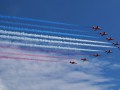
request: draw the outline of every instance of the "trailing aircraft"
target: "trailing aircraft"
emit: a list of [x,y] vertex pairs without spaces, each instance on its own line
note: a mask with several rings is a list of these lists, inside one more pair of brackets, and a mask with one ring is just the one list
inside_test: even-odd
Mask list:
[[105,32],[101,32],[100,35],[102,36],[107,35],[109,34]]
[[108,54],[109,53],[113,53],[111,52],[113,51],[109,50],[104,51]]
[[68,62],[72,64],[78,64],[76,62],[72,61]]
[[109,40],[107,41],[115,40],[111,37],[105,39]]
[[92,28],[94,31],[101,30],[102,30],[102,28],[98,26],[92,26]]
[[101,55],[99,54],[94,54],[93,56],[97,57]]
[[87,58],[83,58],[80,60],[84,61],[88,61]]
[[115,46],[119,45],[119,43],[117,42],[112,44]]

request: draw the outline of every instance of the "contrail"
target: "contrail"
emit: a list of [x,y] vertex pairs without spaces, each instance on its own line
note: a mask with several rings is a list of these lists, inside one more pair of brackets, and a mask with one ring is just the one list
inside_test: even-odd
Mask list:
[[45,42],[49,43],[62,44],[73,45],[84,46],[88,46],[99,47],[112,48],[117,48],[112,46],[98,45],[91,44],[79,43],[70,42],[62,41],[56,41],[52,40],[40,39],[31,38],[23,37],[14,36],[6,35],[0,35],[0,38],[4,38],[7,39],[5,38],[9,39],[22,40],[36,42]]
[[61,40],[66,40],[71,41],[84,42],[97,43],[107,44],[111,44],[111,43],[99,41],[91,40],[80,39],[74,38],[61,37],[57,36],[52,36],[39,34],[33,34],[22,32],[16,32],[3,30],[0,30],[0,33],[4,34],[17,35],[22,36],[26,36],[30,37],[33,36],[31,37],[42,38],[52,39]]
[[85,51],[98,52],[99,51],[100,52],[104,52],[100,50],[87,49],[73,48],[67,47],[53,46],[42,45],[32,44],[27,44],[16,42],[12,42],[4,41],[0,41],[0,43],[5,44],[9,44],[13,45],[24,46],[33,47],[40,48],[44,48],[57,49],[69,50],[80,51]]
[[41,35],[37,34],[30,34],[23,32],[15,32],[3,30],[0,30],[0,33],[5,34],[10,34],[13,35],[11,34],[17,35],[24,36],[28,36],[32,37],[30,36],[40,38],[40,37],[43,38],[50,38],[48,39],[52,38],[51,39],[64,40],[75,41],[86,42],[97,43],[110,44],[111,44],[111,43],[99,41],[89,40],[82,39],[70,38],[61,37],[55,36],[43,35],[39,34]]
[[40,22],[45,23],[56,24],[60,25],[73,26],[78,26],[80,25],[70,24],[60,22],[56,22],[44,20],[39,20],[30,18],[26,18],[13,16],[6,16],[0,15],[0,18],[8,19],[21,20],[35,22]]
[[8,59],[21,60],[28,60],[35,61],[39,61],[52,62],[62,62],[66,63],[68,62],[54,60],[44,60],[36,59],[24,58],[15,57],[7,56],[1,56],[0,54],[0,58]]
[[35,27],[42,28],[51,29],[58,30],[63,31],[61,30],[66,31],[79,32],[87,32],[89,31],[85,31],[73,29],[63,28],[50,26],[37,25],[33,24],[29,24],[16,22],[4,21],[0,21],[0,23],[4,23],[7,24],[5,23],[9,24],[20,25],[24,26],[28,26],[32,27],[30,26]]
[[0,25],[0,28],[7,29],[11,29],[17,31],[15,30],[20,31],[30,31],[34,33],[34,32],[39,33],[49,34],[62,35],[70,36],[79,37],[83,37],[96,38],[100,38],[98,37],[93,36],[81,35],[75,34],[63,33],[59,32],[45,31],[37,29],[23,28],[14,27],[4,26]]

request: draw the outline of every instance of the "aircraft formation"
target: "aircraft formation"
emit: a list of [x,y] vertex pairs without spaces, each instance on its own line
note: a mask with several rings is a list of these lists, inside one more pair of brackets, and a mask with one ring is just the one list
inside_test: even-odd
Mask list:
[[[2,45],[11,45],[15,46],[26,47],[28,48],[28,52],[24,54],[16,52],[13,53],[13,51],[8,52],[4,50],[2,51],[5,51],[6,55],[8,55],[7,53],[11,54],[20,55],[32,56],[37,56],[37,60],[38,59],[41,57],[50,57],[51,60],[53,58],[62,58],[65,59],[65,57],[61,57],[64,56],[69,55],[70,59],[66,57],[68,61],[66,63],[72,64],[76,64],[78,63],[72,60],[76,60],[76,58],[80,61],[86,62],[84,61],[89,61],[88,57],[82,57],[84,58],[76,57],[72,57],[73,59],[72,58],[71,60],[71,55],[75,56],[79,55],[88,55],[94,57],[99,57],[103,56],[100,52],[104,52],[106,56],[107,55],[113,52],[112,51],[111,49],[105,49],[108,48],[113,48],[118,47],[116,48],[120,49],[120,45],[119,42],[111,42],[115,40],[114,39],[113,37],[108,37],[109,33],[103,31],[102,32],[103,28],[99,26],[92,26],[88,28],[92,30],[87,31],[83,30],[80,30],[81,26],[79,25],[65,23],[61,22],[57,22],[44,20],[40,20],[31,18],[27,18],[12,16],[6,16],[0,15],[0,48],[2,48],[3,49]],[[35,55],[34,53],[32,54],[27,54],[30,50],[31,49],[35,49],[34,52],[38,51],[39,52],[43,52],[39,50],[42,50],[46,53],[54,53],[58,55],[59,54],[61,55],[60,57],[56,57],[53,55],[49,56]],[[16,58],[13,57],[3,56],[1,51],[0,58],[9,58],[14,59]],[[88,35],[92,32],[90,31],[99,33],[96,35],[98,36],[92,35]],[[103,41],[97,40],[100,38],[103,40],[103,38],[107,41]],[[96,53],[89,54],[89,52],[98,52]],[[88,52],[88,53],[83,54],[80,52]],[[30,60],[32,59],[25,58],[23,59]],[[15,59],[21,59],[24,60],[20,57]],[[59,63],[60,62],[62,62],[62,59],[60,59]],[[7,49],[7,46],[3,48],[5,48]],[[10,49],[14,49],[16,48],[12,48]]]
[[[104,30],[99,26],[93,26],[90,28],[94,31]],[[113,42],[112,45],[118,47],[116,48],[120,48],[120,44],[117,42]],[[110,35],[106,32],[100,32],[99,34],[102,36],[105,36]],[[112,41],[115,40],[111,37],[107,37],[106,40],[108,41]],[[112,53],[112,50],[106,50],[105,53],[107,54]],[[101,55],[97,53],[98,54],[93,54],[92,56],[96,57],[103,56]],[[86,58],[81,58],[80,60],[84,61],[88,61],[88,59]],[[76,62],[72,61],[69,62],[72,64],[78,64]]]

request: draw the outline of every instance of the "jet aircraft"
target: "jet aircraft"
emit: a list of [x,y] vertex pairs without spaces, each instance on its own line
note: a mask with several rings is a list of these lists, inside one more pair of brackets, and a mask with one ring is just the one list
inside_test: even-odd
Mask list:
[[93,56],[97,57],[101,55],[99,54],[94,54]]
[[117,42],[112,44],[115,46],[119,45],[119,43]]
[[115,40],[111,37],[105,39],[109,40],[107,41]]
[[100,30],[102,30],[102,28],[98,26],[94,26],[91,28],[95,31]]
[[72,64],[78,64],[76,62],[72,61],[68,62]]
[[101,36],[108,35],[106,32],[101,32],[100,34]]
[[83,58],[80,60],[84,61],[88,61],[87,58]]
[[111,52],[113,51],[109,50],[104,51],[108,54],[109,53],[113,53]]

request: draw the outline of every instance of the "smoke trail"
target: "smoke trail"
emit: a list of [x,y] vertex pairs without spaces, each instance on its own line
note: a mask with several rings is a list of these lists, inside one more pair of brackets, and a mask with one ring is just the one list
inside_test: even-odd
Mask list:
[[6,29],[10,29],[20,31],[24,31],[22,30],[27,31],[29,31],[30,33],[30,31],[34,33],[34,32],[39,33],[51,34],[60,35],[72,36],[77,37],[85,37],[94,38],[98,38],[100,37],[90,36],[85,35],[71,34],[58,32],[47,31],[43,31],[38,29],[34,29],[24,28],[13,27],[5,26],[0,26],[0,28]]
[[[1,46],[0,47],[0,48],[4,49],[2,48],[7,49],[5,48],[9,49],[20,50],[17,48],[13,47]],[[50,53],[54,53],[57,54],[55,53],[60,54],[66,54],[66,52],[54,51],[50,51]],[[32,52],[39,52],[37,51],[42,52],[44,51],[39,50],[30,50],[30,49],[27,51]],[[88,55],[86,56],[91,55],[93,54],[89,54],[77,53],[73,53],[75,54],[84,55]]]
[[58,49],[68,50],[81,51],[86,51],[99,52],[97,51],[102,52],[104,51],[99,50],[87,49],[73,48],[67,47],[53,46],[41,45],[31,44],[27,44],[16,42],[12,42],[4,41],[0,41],[0,43],[4,44],[8,44],[21,46],[25,46],[32,47],[41,48],[45,48]]
[[33,26],[32,27],[44,28],[49,29],[60,30],[61,32],[61,30],[65,31],[69,31],[80,32],[87,32],[89,31],[85,31],[72,29],[63,28],[50,26],[45,26],[41,25],[43,26],[39,25],[31,24],[20,23],[16,22],[4,21],[0,21],[0,23],[4,23],[7,24],[5,23],[10,24],[18,25],[27,26],[31,26],[29,27]]
[[68,42],[62,41],[57,41],[51,40],[41,39],[37,39],[24,37],[11,36],[7,35],[8,36],[4,35],[0,35],[0,38],[15,39],[16,40],[22,40],[36,42],[45,42],[50,43],[63,44],[73,45],[84,46],[88,46],[99,47],[112,48],[117,48],[112,46],[98,45],[91,44],[79,43]]
[[10,55],[10,54],[15,55],[21,55],[30,56],[34,56],[38,58],[39,57],[44,57],[51,58],[64,59],[74,59],[72,58],[65,57],[59,56],[50,56],[38,54],[29,54],[16,52],[5,52],[7,51],[3,52],[3,51],[0,53]]
[[54,60],[44,60],[36,59],[24,58],[15,57],[5,56],[0,56],[0,58],[10,59],[21,60],[26,60],[39,61],[52,62],[62,62],[66,63],[68,62]]
[[99,41],[91,40],[80,39],[74,38],[69,38],[63,37],[53,36],[45,35],[39,34],[41,35],[37,34],[30,34],[23,32],[16,32],[3,30],[0,30],[0,33],[5,34],[17,35],[21,36],[25,36],[32,37],[30,36],[34,37],[41,38],[53,39],[62,40],[75,41],[84,42],[97,43],[107,44],[111,44],[111,43]]
[[0,15],[0,18],[8,19],[21,20],[29,21],[34,22],[39,22],[48,23],[61,25],[74,26],[80,26],[78,25],[70,24],[58,22],[49,21],[45,20],[40,20],[29,18],[25,18],[13,16],[6,16]]

